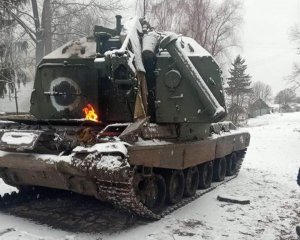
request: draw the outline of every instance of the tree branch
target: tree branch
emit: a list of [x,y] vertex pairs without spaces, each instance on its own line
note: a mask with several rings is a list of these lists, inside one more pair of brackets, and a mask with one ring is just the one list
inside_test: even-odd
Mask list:
[[9,12],[12,16],[20,25],[28,34],[31,39],[36,43],[37,41],[35,35],[34,37],[35,33],[35,32],[26,25],[12,10],[4,4],[0,2],[0,5],[8,11],[9,11]]

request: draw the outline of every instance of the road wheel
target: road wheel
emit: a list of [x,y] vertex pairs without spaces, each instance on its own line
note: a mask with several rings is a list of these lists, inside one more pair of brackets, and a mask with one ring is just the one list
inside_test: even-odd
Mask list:
[[141,202],[148,208],[155,213],[159,213],[162,212],[164,205],[165,207],[166,193],[166,184],[164,178],[160,175],[156,174],[153,176],[144,178],[139,184],[139,194]]
[[234,153],[232,153],[226,157],[226,175],[228,176],[232,176],[237,173],[237,167],[238,159],[236,153],[232,152]]
[[202,189],[206,189],[210,187],[211,185],[213,174],[213,163],[214,162],[210,161],[203,164],[202,164],[198,167],[199,175],[199,183],[198,188]]
[[223,157],[214,160],[213,169],[213,180],[219,182],[224,180],[226,173],[226,159],[227,158]]
[[197,189],[199,184],[199,176],[198,167],[191,167],[187,169],[186,168],[185,175],[185,186],[184,195],[188,197],[195,195]]
[[185,180],[183,171],[181,170],[173,170],[166,175],[167,197],[167,202],[173,204],[175,204],[181,201],[183,196],[185,184]]

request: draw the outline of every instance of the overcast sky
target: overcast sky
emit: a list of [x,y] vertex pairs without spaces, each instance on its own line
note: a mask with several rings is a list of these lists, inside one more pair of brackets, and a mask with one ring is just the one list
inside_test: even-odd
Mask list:
[[244,0],[244,14],[243,41],[242,43],[243,47],[241,54],[247,61],[249,74],[253,76],[253,81],[262,81],[271,85],[275,94],[280,90],[286,87],[287,82],[283,80],[291,72],[293,61],[300,60],[300,56],[296,54],[296,47],[289,39],[289,32],[291,27],[296,24],[299,24],[299,8],[300,0]]
[[[246,59],[246,63],[248,66],[248,72],[252,77],[253,82],[256,81],[262,81],[271,85],[273,90],[274,95],[279,91],[287,87],[287,82],[283,80],[291,73],[293,62],[300,58],[300,56],[296,54],[296,46],[289,39],[289,34],[290,28],[296,24],[299,24],[299,8],[300,0],[241,0],[244,4],[244,11],[243,9],[244,21],[241,38],[243,49],[234,50],[235,54],[240,54]],[[125,18],[130,15],[130,11],[127,11],[127,13],[123,14]],[[135,4],[132,4],[132,12],[135,8]],[[135,0],[129,0],[133,2]]]

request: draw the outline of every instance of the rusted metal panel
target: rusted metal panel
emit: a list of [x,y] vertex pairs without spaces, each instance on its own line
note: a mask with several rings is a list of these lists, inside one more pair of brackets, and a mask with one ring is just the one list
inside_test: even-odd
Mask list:
[[250,136],[251,135],[247,132],[242,132],[244,133],[237,134],[234,148],[234,151],[238,151],[246,148],[249,146]]
[[49,171],[50,169],[43,171],[32,171],[25,169],[9,168],[9,169],[5,171],[5,174],[13,180],[16,184],[17,185],[33,185],[49,187],[51,188],[68,189],[68,185],[66,179],[64,175],[59,173],[59,172],[52,169],[52,171]]
[[235,142],[235,136],[233,135],[225,135],[217,138],[216,151],[216,158],[224,157],[225,156],[229,154],[233,151]]
[[184,144],[169,144],[171,145],[148,146],[139,146],[129,147],[129,160],[130,164],[135,165],[142,165],[148,167],[156,167],[176,169],[183,169],[183,157],[185,146]]
[[177,169],[182,169],[202,163],[214,159],[215,157],[216,139],[210,140],[203,140],[201,141],[178,144],[162,145],[158,146],[136,147],[129,147],[129,158],[130,164],[135,165],[141,165],[149,167],[155,167]]
[[176,144],[162,145],[135,146],[129,147],[129,163],[133,165],[139,165],[148,167],[152,167],[176,169],[184,169],[193,166],[218,158],[223,157],[235,151],[245,149],[249,144],[249,134],[245,133],[227,133],[214,138],[199,141]]
[[156,149],[144,147],[129,147],[129,163],[132,165],[142,165],[150,167],[160,166],[160,155],[163,150],[162,148],[156,148]]
[[172,146],[173,145],[168,145],[168,147],[162,151],[161,156],[160,162],[160,166],[163,168],[169,168],[169,165],[171,165],[171,168],[174,169],[181,169],[184,167],[183,164],[184,153],[185,145],[183,144],[175,144]]
[[217,141],[216,152],[216,158],[224,157],[225,156],[233,152],[234,151],[238,151],[247,148],[249,144],[250,138],[250,134],[246,132],[238,132],[240,133],[235,133],[227,134],[223,136],[220,136]]
[[12,153],[8,153],[0,157],[0,167],[11,168],[17,168],[34,171],[47,171],[51,168],[55,166],[49,164],[45,161],[40,161],[37,157],[36,159],[36,155],[26,154]]
[[184,168],[197,165],[211,160],[215,159],[216,140],[214,139],[207,139],[209,140],[204,140],[186,144],[185,150],[184,161]]
[[96,196],[97,190],[95,181],[86,173],[64,161],[58,162],[53,161],[57,156],[53,155],[49,155],[49,161],[45,155],[43,160],[39,159],[39,155],[29,154],[9,153],[5,154],[1,151],[0,162],[0,176],[9,184],[14,186],[25,185],[42,186],[67,190],[69,190],[87,195]]

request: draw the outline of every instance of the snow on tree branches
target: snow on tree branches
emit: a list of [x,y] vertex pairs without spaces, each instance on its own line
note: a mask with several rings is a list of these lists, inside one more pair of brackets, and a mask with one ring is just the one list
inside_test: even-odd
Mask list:
[[251,76],[246,73],[247,67],[245,63],[245,59],[238,55],[232,64],[232,66],[229,70],[230,76],[227,80],[228,87],[225,88],[226,93],[230,96],[231,100],[230,102],[229,113],[231,119],[234,123],[238,123],[240,117],[243,113],[246,114],[245,106],[246,102],[246,97],[252,92],[251,83]]

